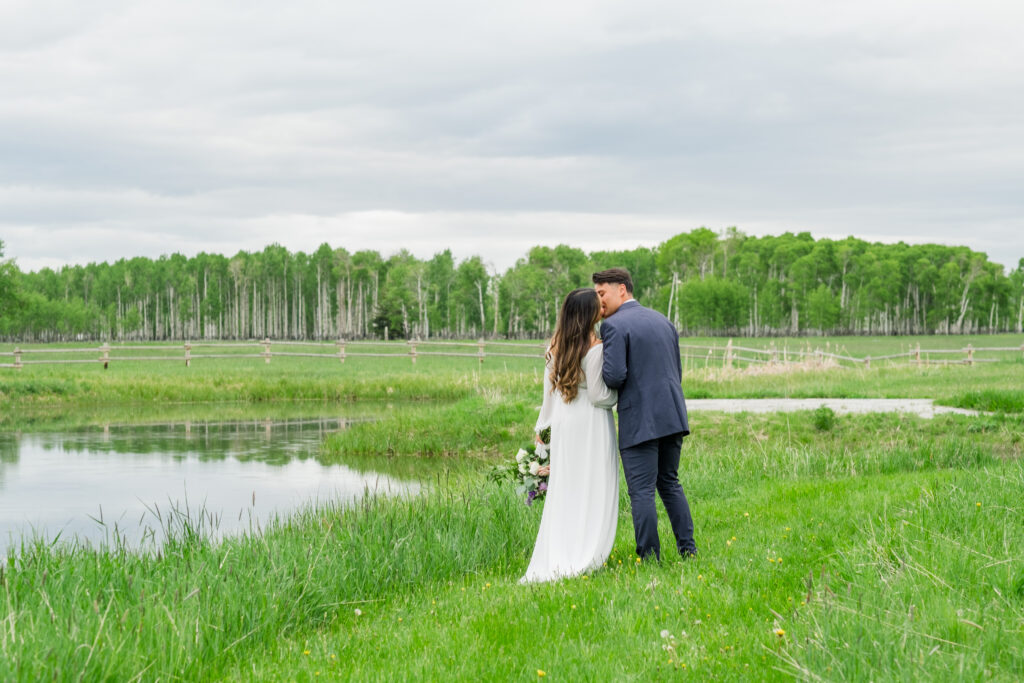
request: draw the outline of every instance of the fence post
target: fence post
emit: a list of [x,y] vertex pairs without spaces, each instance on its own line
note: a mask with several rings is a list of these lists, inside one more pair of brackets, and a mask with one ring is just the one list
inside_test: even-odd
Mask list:
[[966,363],[969,365],[973,365],[974,347],[970,344],[968,344],[966,349],[967,355]]
[[101,354],[102,352],[101,360],[103,363],[104,370],[108,369],[109,363],[109,354],[110,348],[108,343],[104,341],[104,344],[100,348]]
[[416,345],[417,339],[410,339],[408,342],[410,346],[410,355],[412,364],[416,364],[417,360],[417,356]]
[[724,367],[728,369],[732,369],[733,356],[733,352],[732,348],[733,344],[733,340],[729,339],[726,346],[724,360]]
[[870,369],[871,363],[871,357],[867,355],[864,359],[864,362],[865,368]]
[[339,359],[342,364],[345,362],[346,353],[345,348],[345,342],[344,338],[340,338],[337,343],[338,347],[338,355]]
[[190,342],[186,342],[184,346],[185,354],[185,363],[186,367],[190,367],[191,361],[191,346]]
[[773,341],[770,346],[770,350],[771,354],[770,359],[770,364],[774,365],[778,363],[778,351]]
[[[14,347],[14,369],[21,370],[23,366],[22,365],[21,355],[22,353],[19,347]],[[1024,350],[1024,346],[1022,346],[1022,350]]]
[[264,348],[263,356],[265,360],[265,364],[269,364],[271,360],[270,342],[269,338],[264,338],[263,342]]
[[915,359],[918,366],[921,366],[922,362],[921,357],[921,348],[919,342],[916,347],[915,354]]
[[823,366],[823,353],[820,347],[815,350],[816,360],[817,366]]
[[[478,361],[481,368],[484,362],[485,352],[484,348],[485,348],[484,338],[478,338]],[[1022,345],[1022,350],[1024,350],[1024,345]]]

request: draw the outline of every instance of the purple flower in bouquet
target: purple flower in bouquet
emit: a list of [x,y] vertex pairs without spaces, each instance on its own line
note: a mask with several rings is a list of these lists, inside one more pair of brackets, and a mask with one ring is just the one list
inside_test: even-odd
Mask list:
[[506,465],[496,467],[490,476],[494,481],[511,480],[517,483],[516,493],[523,496],[525,504],[529,506],[537,500],[541,500],[545,497],[549,487],[547,482],[548,474],[540,475],[541,468],[550,467],[550,459],[551,455],[546,444],[532,443],[519,449],[513,460]]

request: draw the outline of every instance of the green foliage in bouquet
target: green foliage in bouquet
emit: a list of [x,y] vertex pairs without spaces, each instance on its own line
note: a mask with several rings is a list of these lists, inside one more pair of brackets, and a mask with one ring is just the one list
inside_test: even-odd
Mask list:
[[550,453],[548,445],[550,441],[550,427],[540,431],[540,436],[543,443],[534,443],[521,447],[510,462],[494,467],[489,476],[492,481],[501,482],[509,481],[515,484],[517,494],[524,496],[527,505],[531,505],[535,500],[543,498],[546,494],[548,487],[548,476],[537,473],[541,467],[549,465],[550,461]]

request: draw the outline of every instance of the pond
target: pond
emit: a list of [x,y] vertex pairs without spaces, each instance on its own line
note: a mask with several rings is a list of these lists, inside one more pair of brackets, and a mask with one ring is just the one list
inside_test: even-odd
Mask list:
[[150,541],[162,541],[160,532],[169,519],[188,520],[215,536],[264,527],[272,518],[318,502],[345,503],[369,493],[391,495],[417,492],[420,484],[361,466],[357,469],[318,460],[322,440],[332,432],[346,428],[366,417],[320,416],[307,417],[277,416],[248,419],[109,425],[67,428],[62,431],[0,432],[0,558],[19,548],[22,539],[75,540],[95,545],[110,542],[115,534],[133,548]]

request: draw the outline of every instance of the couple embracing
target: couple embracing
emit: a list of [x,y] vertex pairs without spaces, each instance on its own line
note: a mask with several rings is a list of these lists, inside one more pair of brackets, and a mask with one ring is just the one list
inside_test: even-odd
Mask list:
[[[618,516],[619,484],[617,459],[621,460],[630,499],[638,558],[660,557],[655,492],[661,497],[672,527],[678,551],[685,558],[696,554],[690,508],[677,476],[682,438],[689,433],[681,376],[678,332],[666,317],[641,305],[632,297],[633,283],[627,270],[615,268],[593,274],[594,288],[575,289],[564,300],[546,358],[543,404],[535,429],[538,434],[549,426],[551,459],[546,499],[532,559],[521,583],[540,582],[578,575],[604,565],[613,546]],[[612,408],[617,405],[619,420],[617,444]]]

